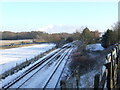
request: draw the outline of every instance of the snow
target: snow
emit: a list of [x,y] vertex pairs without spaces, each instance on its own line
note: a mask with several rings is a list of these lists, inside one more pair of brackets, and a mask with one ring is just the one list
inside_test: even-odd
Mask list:
[[31,46],[23,47],[8,49],[0,50],[0,58],[1,56],[0,63],[0,68],[2,68],[2,71],[1,69],[0,74],[4,73],[5,71],[9,70],[17,65],[22,63],[26,61],[27,60],[29,60],[34,57],[38,55],[39,54],[43,53],[49,50],[49,49],[53,49],[51,48],[55,47],[55,44],[51,44],[53,43],[49,44],[40,44]]
[[105,49],[101,46],[101,44],[100,43],[95,43],[97,44],[90,44],[86,46],[86,50],[93,51],[101,51]]
[[[47,83],[45,82],[49,80],[47,79],[49,79],[51,75],[54,71],[61,61],[60,59],[66,54],[64,53],[67,53],[68,50],[65,51],[67,52],[63,53],[62,54],[59,58],[59,60],[56,60],[56,58],[52,58],[51,59],[46,61],[43,66],[43,63],[42,65],[31,72],[26,76],[23,78],[21,79],[23,80],[18,81],[16,84],[11,87],[12,88],[16,88],[21,85],[22,85],[20,88],[41,88]],[[62,64],[61,64],[59,69],[58,72],[60,73],[60,71],[59,70],[63,68],[64,62],[65,64],[66,58],[70,55],[66,56],[65,60],[63,60]],[[22,84],[26,79],[27,81],[23,86]],[[31,76],[33,73],[34,75],[32,78]],[[27,78],[31,77],[30,79]],[[55,57],[57,55],[53,56]],[[46,63],[48,64],[45,64]]]
[[[5,85],[11,81],[12,81],[16,78],[22,74],[27,70],[29,70],[29,68],[30,68],[35,65],[35,64],[39,62],[45,58],[53,54],[54,53],[59,51],[61,49],[57,49],[51,52],[45,56],[41,58],[34,63],[29,65],[28,67],[24,68],[21,70],[20,70],[16,73],[12,75],[10,75],[4,79],[1,80],[0,85],[0,86],[4,86]],[[40,67],[41,68],[44,64]],[[47,63],[47,62],[46,61],[46,63]],[[34,72],[35,72],[35,71],[34,70]],[[33,73],[33,72],[32,71],[32,73]]]
[[[54,74],[54,70],[55,71],[57,66],[58,66],[61,61],[61,60],[51,59],[51,62],[45,66],[45,67],[40,70],[38,71],[40,72],[38,72],[34,75],[35,76],[30,79],[21,87],[19,88],[43,88],[46,84],[46,83],[49,79],[51,76],[53,72]],[[61,53],[63,54],[58,58],[60,59],[62,57],[64,57],[62,56],[66,54],[65,53]]]
[[84,75],[80,77],[80,81],[79,84],[80,82],[79,87],[82,88],[93,88],[94,83],[94,79],[95,75],[99,72],[98,71],[94,70],[86,74],[84,74]]
[[[61,56],[60,54],[59,60],[55,60],[57,59],[53,57],[56,57],[57,54],[59,55],[60,51],[59,53],[58,51],[61,49],[57,49],[55,50],[49,54],[40,59],[34,63],[29,65],[29,66],[22,70],[21,70],[18,72],[14,74],[9,76],[3,80],[2,80],[1,84],[2,82],[2,86],[6,85],[7,83],[15,79],[15,77],[19,76],[20,74],[27,70],[31,67],[36,63],[40,61],[46,57],[47,57],[52,54],[56,52],[57,52],[58,52],[58,53],[50,59],[48,60],[37,68],[28,74],[14,85],[11,87],[9,88],[16,88],[20,86],[21,85],[20,89],[21,88],[43,88],[46,83],[50,77],[51,75],[54,71],[61,61],[60,59],[63,58],[63,57],[68,50],[66,50],[64,54],[63,52]],[[55,79],[54,78],[58,78],[59,76],[60,75],[65,63],[66,63],[67,58],[68,58],[70,53],[72,50],[71,48],[71,50],[68,54],[64,59],[60,65],[60,66],[55,74],[55,75],[51,82],[50,82],[49,86],[50,84],[50,86],[57,80]],[[32,75],[34,74],[34,75],[32,78],[31,75]],[[25,81],[27,80],[27,81],[25,84],[24,81]],[[24,83],[24,85],[21,84]],[[53,79],[55,80],[54,82]]]
[[[53,76],[50,80],[47,86],[45,87],[48,88],[55,88],[56,87],[56,83],[59,81],[59,82],[58,84],[60,84],[60,80],[59,80],[60,78],[61,74],[62,76],[63,70],[68,60],[70,54],[73,49],[71,49],[67,55],[61,63],[59,67]],[[54,81],[54,82],[53,83],[53,81]]]

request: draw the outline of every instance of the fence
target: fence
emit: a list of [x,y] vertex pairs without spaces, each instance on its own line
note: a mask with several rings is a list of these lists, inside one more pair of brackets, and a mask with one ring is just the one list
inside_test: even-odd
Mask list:
[[70,77],[66,77],[62,78],[62,80],[60,82],[61,89],[75,88],[79,89],[79,82],[80,78],[79,71],[79,67],[77,67],[72,73]]
[[100,73],[95,75],[94,82],[94,88],[97,88],[95,89],[100,88],[109,88],[107,89],[112,88],[118,88],[117,84],[119,83],[117,79],[119,78],[118,73],[119,68],[120,70],[120,44],[116,44],[114,48],[112,49],[111,53],[106,56],[107,63],[105,65],[105,69],[103,73],[104,74],[100,74]]

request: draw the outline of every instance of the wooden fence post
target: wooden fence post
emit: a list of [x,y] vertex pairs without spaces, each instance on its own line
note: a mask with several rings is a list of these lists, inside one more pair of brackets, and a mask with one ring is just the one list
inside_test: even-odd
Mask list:
[[120,51],[117,56],[117,59],[118,69],[120,69]]
[[120,88],[120,53],[119,51],[117,58],[117,63],[118,61],[117,66],[118,64],[117,70],[118,68],[117,75],[117,79],[116,84],[117,86],[115,87]]
[[79,90],[79,76],[77,68],[75,71],[76,75],[75,73],[76,77],[76,86],[78,90]]
[[116,45],[116,49],[117,55],[119,52],[119,47],[120,46]]
[[61,90],[64,90],[62,89],[67,90],[66,86],[66,82],[62,80],[61,79],[60,84]]
[[113,88],[115,83],[114,82],[114,75],[115,63],[115,57],[113,52],[115,51],[114,47],[111,53],[111,67],[110,65],[111,69],[111,73],[110,77],[111,81],[111,88]]
[[112,88],[112,79],[111,81],[112,77],[111,79],[112,74],[111,67],[112,66],[111,62],[110,62],[106,64],[106,68],[107,76],[107,87],[108,89]]
[[115,51],[114,56],[117,55],[118,56],[116,57],[114,59],[115,63],[114,61],[114,74],[113,78],[114,82],[113,80],[114,84],[114,89],[116,86],[117,82],[117,78],[118,66],[118,58],[117,57],[118,57],[119,53],[118,46],[116,49],[116,53]]
[[100,78],[100,74],[96,74],[94,80],[94,90],[98,89],[99,85]]

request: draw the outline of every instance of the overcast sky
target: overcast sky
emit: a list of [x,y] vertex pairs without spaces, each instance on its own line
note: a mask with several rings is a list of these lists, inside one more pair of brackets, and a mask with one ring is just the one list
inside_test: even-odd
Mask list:
[[118,21],[118,2],[112,0],[111,2],[97,2],[93,1],[95,2],[88,2],[89,1],[83,2],[0,2],[0,31],[13,31],[17,32],[24,31],[33,31],[38,30],[47,32],[51,33],[58,32],[66,32],[71,33],[75,31],[75,30],[86,26],[93,30],[105,31],[106,29],[111,28],[111,24],[112,25]]

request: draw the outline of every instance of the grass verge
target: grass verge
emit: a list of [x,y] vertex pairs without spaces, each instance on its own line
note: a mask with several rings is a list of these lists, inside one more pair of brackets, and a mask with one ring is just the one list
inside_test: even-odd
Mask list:
[[0,49],[7,49],[14,48],[23,47],[35,45],[37,44],[22,44],[20,45],[12,45],[8,46],[0,47]]

